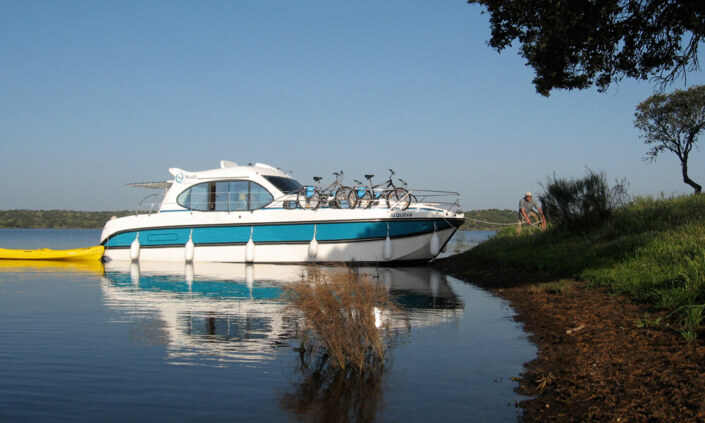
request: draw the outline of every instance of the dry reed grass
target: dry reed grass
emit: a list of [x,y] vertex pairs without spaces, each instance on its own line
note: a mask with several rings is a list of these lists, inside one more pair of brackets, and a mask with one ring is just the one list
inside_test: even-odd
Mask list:
[[331,368],[342,370],[347,374],[354,372],[362,373],[374,368],[380,369],[384,367],[387,348],[383,335],[384,326],[380,324],[380,317],[383,313],[397,309],[385,288],[371,283],[366,275],[361,275],[349,268],[326,269],[329,271],[312,268],[298,281],[286,286],[283,297],[290,303],[285,310],[298,314],[300,318],[298,333],[301,343],[299,350],[303,366],[318,372]]

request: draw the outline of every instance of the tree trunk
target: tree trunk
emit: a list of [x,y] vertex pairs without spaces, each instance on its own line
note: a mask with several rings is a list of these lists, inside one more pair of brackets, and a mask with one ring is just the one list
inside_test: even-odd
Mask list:
[[697,184],[696,182],[689,178],[688,173],[687,159],[683,160],[682,161],[682,171],[683,181],[694,189],[694,193],[696,194],[700,194],[702,190],[702,189],[701,185]]

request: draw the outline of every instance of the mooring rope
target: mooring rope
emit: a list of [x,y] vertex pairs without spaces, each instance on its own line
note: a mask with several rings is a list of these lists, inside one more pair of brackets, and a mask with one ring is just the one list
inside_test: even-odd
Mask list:
[[517,224],[517,222],[511,223],[501,223],[484,221],[472,218],[466,216],[465,218],[466,220],[470,220],[475,222],[487,224],[501,226],[512,226]]
[[[516,223],[504,223],[492,222],[484,221],[465,216],[465,221],[470,220],[476,222],[492,225],[503,226],[513,226],[518,224]],[[542,217],[535,223],[525,222],[530,225],[538,228],[543,221]],[[446,219],[443,217],[442,219],[450,226],[456,229],[459,229],[459,227],[456,227]]]
[[[517,225],[517,222],[511,223],[501,223],[484,221],[465,216],[465,220],[470,220],[475,222],[487,224],[491,225],[504,226],[513,226]],[[532,226],[536,226],[536,227],[543,222],[543,219],[539,219],[536,223],[525,222],[528,224]]]

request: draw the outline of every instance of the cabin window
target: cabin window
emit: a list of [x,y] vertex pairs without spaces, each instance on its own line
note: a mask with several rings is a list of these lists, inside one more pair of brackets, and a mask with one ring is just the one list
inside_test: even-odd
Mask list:
[[250,181],[219,181],[215,182],[208,182],[192,186],[177,196],[177,203],[181,206],[188,209],[198,211],[243,211],[259,209],[264,207],[273,201],[273,196],[264,188],[258,184]]
[[268,181],[284,194],[289,194],[298,192],[302,187],[300,183],[294,179],[286,177],[276,176],[263,176]]
[[209,199],[208,201],[209,193],[208,184],[198,184],[181,193],[177,199],[178,204],[188,209],[200,211],[208,211]]
[[249,209],[249,203],[248,199],[249,195],[249,181],[231,181],[229,186],[230,200],[230,210],[235,211],[244,211]]
[[250,209],[256,209],[264,207],[270,203],[273,199],[272,195],[264,188],[256,183],[250,182]]

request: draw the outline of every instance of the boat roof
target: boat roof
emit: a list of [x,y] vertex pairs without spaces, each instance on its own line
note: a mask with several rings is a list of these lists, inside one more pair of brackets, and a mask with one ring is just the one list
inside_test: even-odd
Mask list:
[[126,184],[130,187],[156,189],[168,189],[176,182],[181,184],[185,180],[214,180],[226,178],[241,177],[253,177],[259,175],[291,177],[285,171],[263,163],[258,163],[241,166],[234,162],[221,159],[220,168],[193,172],[178,168],[170,168],[169,172],[174,176],[174,180],[151,182],[138,182]]
[[280,169],[263,163],[258,163],[241,166],[234,162],[222,160],[220,168],[193,172],[178,168],[170,168],[169,171],[174,177],[175,181],[180,183],[187,179],[215,179],[239,177],[254,177],[257,175],[277,176],[290,177],[287,173]]

